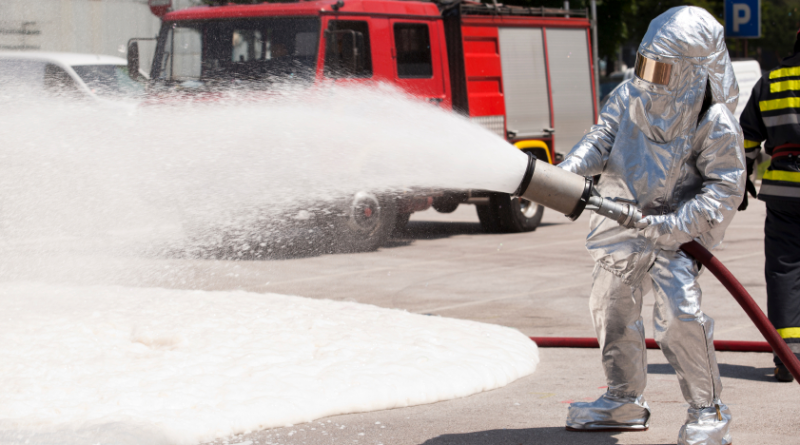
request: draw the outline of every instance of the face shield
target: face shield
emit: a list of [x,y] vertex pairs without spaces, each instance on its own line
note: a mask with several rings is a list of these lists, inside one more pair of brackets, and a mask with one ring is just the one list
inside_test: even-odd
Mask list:
[[640,79],[652,83],[665,86],[669,84],[672,67],[672,65],[654,60],[646,57],[639,53],[638,52],[635,65],[635,75]]

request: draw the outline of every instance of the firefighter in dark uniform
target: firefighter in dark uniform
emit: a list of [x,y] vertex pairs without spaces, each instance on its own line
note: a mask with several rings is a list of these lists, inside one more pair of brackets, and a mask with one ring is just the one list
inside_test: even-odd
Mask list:
[[[755,197],[755,188],[748,177],[764,140],[766,153],[772,156],[771,164],[763,177],[758,199],[766,202],[767,214],[765,225],[765,269],[768,303],[768,317],[792,351],[800,358],[800,30],[798,33],[793,55],[782,60],[780,66],[758,81],[739,121],[743,130],[748,172],[747,188]],[[793,378],[779,358],[774,356],[776,380],[790,382]],[[747,195],[739,210],[747,207]]]

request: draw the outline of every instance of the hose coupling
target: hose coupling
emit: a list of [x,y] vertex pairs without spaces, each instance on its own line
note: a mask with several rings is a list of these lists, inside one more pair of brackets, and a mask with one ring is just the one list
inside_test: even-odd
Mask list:
[[615,221],[622,226],[629,228],[635,228],[635,224],[642,219],[642,214],[640,210],[631,203],[617,201],[599,196],[595,195],[589,199],[589,204],[586,208],[593,211],[598,214],[611,219]]

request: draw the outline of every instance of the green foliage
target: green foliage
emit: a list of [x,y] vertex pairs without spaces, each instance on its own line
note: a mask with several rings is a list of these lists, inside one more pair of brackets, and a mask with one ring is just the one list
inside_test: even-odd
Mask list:
[[[631,0],[601,0],[597,2],[598,24],[598,42],[599,58],[609,57],[609,60],[615,60],[617,48],[623,43],[629,39],[629,23],[633,22],[632,8],[635,2]],[[539,7],[540,6],[559,8],[563,7],[563,0],[509,0],[503,1],[497,0],[502,3],[510,5]],[[570,0],[570,9],[590,9],[590,2],[586,0]],[[490,0],[484,0],[487,4]]]
[[609,61],[615,61],[618,47],[628,40],[630,40],[631,24],[635,24],[633,9],[633,2],[626,0],[607,0],[598,3],[597,7],[598,21],[598,51],[600,57],[608,57]]
[[[617,48],[624,43],[638,44],[644,36],[651,21],[660,14],[673,7],[687,5],[702,7],[711,13],[720,23],[724,25],[724,0],[691,0],[687,1],[669,0],[601,0],[597,2],[598,22],[598,44],[600,58],[608,57],[609,62],[615,60]],[[800,25],[800,2],[796,0],[762,0],[762,38],[750,40],[749,47],[752,53],[757,46],[767,51],[775,51],[779,59],[791,53],[796,33]],[[509,5],[532,6],[563,7],[563,0],[507,0],[502,2]],[[742,44],[741,39],[727,39],[729,50],[735,53],[741,50]],[[571,0],[570,8],[589,8],[591,3],[587,0]]]
[[749,41],[751,46],[760,46],[775,52],[776,57],[780,59],[792,54],[796,33],[800,27],[800,3],[795,0],[775,0],[770,2],[762,1],[762,38]]
[[[610,63],[617,58],[617,48],[626,43],[637,45],[646,33],[649,23],[656,17],[670,8],[683,5],[692,5],[704,8],[717,18],[724,25],[724,0],[598,0],[597,4],[598,22],[598,46],[600,58],[607,58]],[[752,57],[756,47],[760,47],[765,51],[771,51],[779,59],[791,54],[796,32],[800,27],[800,2],[796,0],[762,0],[762,38],[749,40],[750,56]],[[498,0],[498,2],[510,5],[537,7],[541,6],[558,8],[563,7],[563,0]],[[280,2],[288,0],[194,0],[199,3],[208,4],[223,4],[230,3],[247,4],[267,2]],[[742,50],[743,42],[739,39],[727,39],[728,48],[734,55]],[[590,8],[590,0],[570,0],[571,9]],[[488,4],[492,0],[482,0]]]
[[628,18],[632,22],[631,31],[629,36],[632,41],[639,42],[643,38],[651,21],[659,15],[671,8],[679,6],[689,5],[703,8],[710,12],[723,25],[724,5],[724,0],[692,0],[686,1],[664,0],[633,0],[632,16]]

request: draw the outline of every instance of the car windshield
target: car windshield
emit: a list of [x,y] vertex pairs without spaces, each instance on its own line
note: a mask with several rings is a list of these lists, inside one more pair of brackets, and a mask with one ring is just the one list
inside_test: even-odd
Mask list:
[[254,81],[261,83],[266,80],[299,79],[312,79],[315,69],[319,42],[320,18],[259,18],[255,19],[222,20],[167,23],[162,29],[157,56],[153,67],[154,79],[176,82],[208,81],[219,80]]
[[143,85],[134,81],[129,77],[127,66],[121,65],[73,65],[73,69],[93,93],[99,96],[130,97],[141,95],[144,91]]

